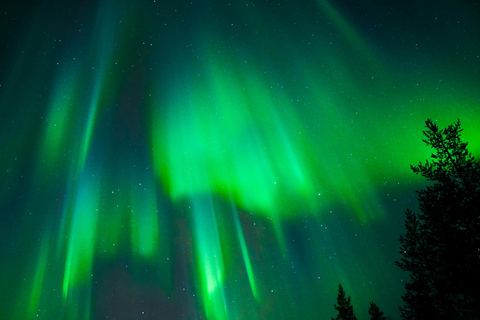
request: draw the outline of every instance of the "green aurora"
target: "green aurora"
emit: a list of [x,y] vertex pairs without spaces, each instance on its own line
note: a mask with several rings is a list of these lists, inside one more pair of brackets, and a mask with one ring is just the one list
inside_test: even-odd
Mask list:
[[387,315],[398,319],[404,283],[409,277],[395,266],[406,207],[417,209],[415,190],[425,185],[408,167],[430,157],[431,151],[421,142],[425,119],[433,118],[442,128],[460,118],[471,153],[480,156],[480,6],[474,1],[421,2],[408,0],[386,5],[376,1],[355,2],[324,0],[292,1],[145,1],[108,0],[76,2],[32,1],[27,4],[11,1],[2,4],[0,71],[0,166],[0,232],[0,319],[328,319],[334,315],[338,282],[351,297],[358,319],[367,319],[368,303],[373,300]]

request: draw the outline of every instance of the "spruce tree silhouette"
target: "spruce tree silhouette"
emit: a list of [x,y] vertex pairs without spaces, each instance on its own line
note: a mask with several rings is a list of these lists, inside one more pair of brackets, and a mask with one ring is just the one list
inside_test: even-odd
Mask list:
[[433,149],[432,159],[411,168],[416,174],[420,174],[433,184],[417,192],[421,214],[417,214],[407,208],[405,222],[406,234],[399,236],[401,260],[396,262],[401,269],[410,273],[410,281],[405,284],[406,292],[402,297],[405,305],[400,308],[402,319],[480,319],[480,220],[479,213],[480,191],[480,165],[467,150],[467,143],[461,141],[461,127],[460,120],[444,129],[440,129],[430,118],[427,122],[424,142]]
[[345,292],[340,283],[339,286],[337,300],[337,304],[333,305],[338,312],[338,316],[337,314],[336,318],[332,318],[332,320],[357,320],[356,316],[354,314],[353,305],[352,307],[351,301],[351,297],[346,298],[345,296]]
[[369,319],[374,320],[386,320],[386,318],[384,315],[384,314],[379,308],[372,300],[370,303],[370,305],[368,311],[369,314],[371,318]]

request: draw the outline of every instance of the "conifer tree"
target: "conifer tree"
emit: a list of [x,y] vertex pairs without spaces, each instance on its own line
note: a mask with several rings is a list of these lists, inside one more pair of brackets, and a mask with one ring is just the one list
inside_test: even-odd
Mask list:
[[370,303],[370,305],[368,311],[369,314],[371,318],[369,319],[374,320],[386,320],[386,318],[384,315],[384,314],[379,308],[372,300]]
[[441,130],[430,118],[426,123],[425,139],[423,141],[435,151],[431,154],[432,159],[411,167],[414,173],[420,174],[432,183],[427,188],[418,192],[419,208],[421,213],[417,214],[407,209],[405,222],[406,233],[399,238],[401,259],[395,263],[402,269],[410,273],[410,281],[406,283],[406,292],[402,297],[405,305],[400,308],[402,319],[480,319],[480,218],[479,214],[480,192],[480,165],[467,150],[467,143],[461,141],[461,125],[459,121]]
[[346,298],[345,293],[345,292],[343,288],[340,283],[339,286],[337,299],[337,303],[334,307],[338,312],[338,314],[336,318],[332,318],[332,320],[357,320],[356,316],[354,314],[353,305],[352,307],[351,301],[351,297]]

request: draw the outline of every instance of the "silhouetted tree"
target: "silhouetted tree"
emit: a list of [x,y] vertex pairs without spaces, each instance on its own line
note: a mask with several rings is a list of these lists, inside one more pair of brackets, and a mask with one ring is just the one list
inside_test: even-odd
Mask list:
[[351,297],[346,298],[345,296],[345,292],[342,287],[340,283],[339,286],[337,300],[337,304],[334,305],[335,309],[339,312],[336,318],[332,318],[332,320],[357,320],[356,316],[354,314],[353,305],[352,307],[351,301]]
[[372,300],[370,303],[370,305],[368,311],[369,314],[371,318],[369,319],[374,320],[386,320],[386,318],[384,315],[384,314],[379,308]]
[[425,139],[423,141],[435,151],[431,156],[432,160],[410,167],[416,174],[420,174],[433,183],[424,190],[418,191],[419,206],[421,213],[417,214],[410,210],[406,210],[406,233],[399,238],[402,258],[396,263],[401,269],[410,273],[410,281],[405,284],[406,292],[402,297],[405,305],[400,308],[402,319],[480,319],[480,220],[479,213],[480,191],[480,163],[475,161],[467,149],[467,143],[461,141],[461,126],[459,121],[441,130],[430,118],[426,123]]

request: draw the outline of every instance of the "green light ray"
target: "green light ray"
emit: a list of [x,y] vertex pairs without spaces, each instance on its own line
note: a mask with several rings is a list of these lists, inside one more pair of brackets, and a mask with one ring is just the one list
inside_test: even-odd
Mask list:
[[80,168],[83,168],[87,159],[88,151],[92,137],[97,113],[99,95],[100,91],[100,86],[101,80],[97,79],[91,96],[91,100],[89,106],[88,118],[85,129],[80,156],[80,163],[79,161]]
[[255,281],[255,277],[250,259],[248,250],[247,246],[238,214],[238,212],[232,199],[231,201],[233,216],[237,233],[238,240],[240,244],[242,255],[244,262],[251,290],[254,297],[257,302],[260,302],[260,297]]
[[216,320],[229,319],[227,305],[223,286],[225,278],[225,271],[222,250],[218,230],[216,214],[212,200],[210,196],[197,196],[191,199],[194,218],[193,220],[195,232],[195,241],[196,247],[197,265],[203,302],[207,318]]
[[97,230],[99,198],[99,181],[90,172],[90,175],[84,174],[81,178],[77,192],[74,210],[72,213],[73,217],[70,231],[66,256],[62,290],[64,298],[67,299],[69,293],[72,289],[82,285],[90,286],[90,275],[94,259]]
[[151,258],[157,255],[160,249],[159,240],[158,218],[159,214],[157,203],[154,192],[155,192],[154,185],[148,181],[144,181],[139,183],[136,187],[130,190],[131,195],[130,198],[132,203],[130,213],[131,238],[133,250],[133,254],[137,255],[144,258]]
[[380,60],[362,37],[334,7],[330,4],[328,0],[316,0],[316,2],[328,18],[328,21],[332,21],[337,27],[340,31],[342,35],[346,37],[354,49],[361,55],[364,60],[369,66],[375,70],[378,70],[377,65],[382,62]]
[[40,157],[42,161],[54,166],[58,165],[62,158],[62,151],[66,154],[66,143],[72,133],[72,120],[75,118],[74,109],[77,98],[76,89],[79,84],[77,72],[69,72],[66,79],[62,81],[58,80],[55,86],[55,90],[52,96],[50,104],[44,136],[43,145]]
[[94,39],[94,51],[93,56],[95,56],[93,69],[95,69],[93,85],[92,84],[88,108],[88,114],[83,136],[79,165],[81,169],[84,165],[87,157],[93,134],[98,114],[98,109],[101,104],[102,98],[102,94],[105,89],[106,83],[105,84],[107,67],[111,62],[113,54],[112,46],[108,45],[114,41],[115,25],[115,17],[116,7],[112,1],[105,1],[100,3],[97,15],[96,28]]
[[27,317],[32,318],[37,314],[39,309],[42,292],[44,289],[44,285],[46,278],[46,274],[48,266],[49,260],[49,256],[48,237],[43,237],[41,244],[34,277],[31,289],[29,302],[28,305],[28,310]]

